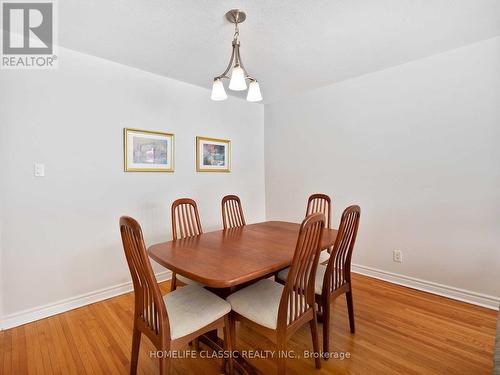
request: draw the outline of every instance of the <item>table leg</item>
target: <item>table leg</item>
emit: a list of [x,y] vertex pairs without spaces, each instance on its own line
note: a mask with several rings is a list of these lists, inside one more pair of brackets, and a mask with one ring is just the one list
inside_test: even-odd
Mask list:
[[[200,342],[204,344],[210,348],[215,351],[224,351],[224,341],[218,337],[216,329],[207,333],[200,337]],[[263,375],[258,369],[253,366],[240,355],[238,355],[234,360],[234,366],[235,370],[241,374],[246,375]],[[224,361],[224,367],[222,370],[225,374],[225,367],[226,361]]]

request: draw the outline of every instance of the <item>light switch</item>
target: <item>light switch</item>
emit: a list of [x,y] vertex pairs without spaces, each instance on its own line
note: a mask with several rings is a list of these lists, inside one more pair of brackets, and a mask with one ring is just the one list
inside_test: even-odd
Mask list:
[[34,166],[34,176],[37,177],[44,177],[45,175],[45,165],[41,163],[35,163]]

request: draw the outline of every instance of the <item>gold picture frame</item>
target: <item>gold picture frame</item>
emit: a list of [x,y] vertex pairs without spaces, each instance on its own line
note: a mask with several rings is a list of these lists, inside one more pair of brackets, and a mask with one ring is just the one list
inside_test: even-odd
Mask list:
[[218,172],[229,173],[231,170],[231,141],[226,139],[222,139],[196,136],[196,172]]
[[124,128],[124,172],[174,172],[175,150],[174,134],[170,133],[130,128]]

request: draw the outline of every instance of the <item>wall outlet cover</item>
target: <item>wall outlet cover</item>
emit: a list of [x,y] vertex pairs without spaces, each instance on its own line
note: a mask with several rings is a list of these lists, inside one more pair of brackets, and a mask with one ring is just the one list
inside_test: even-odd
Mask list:
[[400,250],[394,250],[393,253],[393,261],[395,262],[402,263],[402,251]]

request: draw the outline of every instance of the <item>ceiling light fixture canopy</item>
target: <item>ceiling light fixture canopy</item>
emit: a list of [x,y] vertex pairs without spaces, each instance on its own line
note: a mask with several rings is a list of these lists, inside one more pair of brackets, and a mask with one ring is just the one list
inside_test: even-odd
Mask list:
[[[234,23],[235,29],[232,45],[232,52],[230,60],[227,67],[223,73],[214,78],[211,99],[215,101],[219,101],[227,99],[227,95],[222,82],[223,79],[230,79],[229,88],[234,91],[242,91],[247,89],[247,79],[249,82],[247,100],[251,102],[257,102],[262,100],[262,97],[259,84],[256,79],[249,75],[244,66],[240,54],[239,25],[241,23],[246,19],[246,13],[237,9],[233,9],[226,13],[226,17],[230,22]],[[228,74],[231,69],[231,74],[229,78]]]

